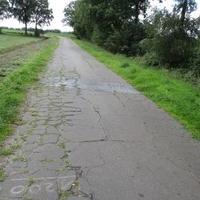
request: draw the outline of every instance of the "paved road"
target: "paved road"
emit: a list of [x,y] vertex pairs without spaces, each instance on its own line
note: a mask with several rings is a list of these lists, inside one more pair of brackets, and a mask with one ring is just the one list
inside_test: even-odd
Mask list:
[[7,176],[4,182],[0,183],[0,199],[19,200],[17,199],[52,200],[60,199],[77,200],[195,200],[200,199],[200,143],[194,140],[180,124],[161,109],[129,85],[122,79],[105,67],[79,48],[69,39],[61,39],[59,47],[55,52],[53,60],[49,64],[48,72],[31,88],[29,98],[24,106],[22,117],[27,123],[17,127],[14,135],[10,140],[11,144],[21,144],[21,148],[8,160],[5,171]]

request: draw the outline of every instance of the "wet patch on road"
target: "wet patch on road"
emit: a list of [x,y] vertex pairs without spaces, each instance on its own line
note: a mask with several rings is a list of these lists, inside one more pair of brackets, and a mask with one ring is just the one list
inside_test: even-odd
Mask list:
[[117,93],[134,94],[141,94],[136,90],[131,86],[132,85],[126,84],[111,83],[99,82],[89,81],[77,79],[73,79],[64,77],[51,77],[49,78],[43,79],[38,83],[44,84],[50,86],[64,86],[68,88],[76,88],[84,90],[99,92]]

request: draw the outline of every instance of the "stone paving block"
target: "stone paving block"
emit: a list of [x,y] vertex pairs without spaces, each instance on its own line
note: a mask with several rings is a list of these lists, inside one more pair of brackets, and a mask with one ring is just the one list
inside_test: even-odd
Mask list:
[[60,147],[55,144],[45,144],[41,146],[40,146],[32,151],[34,152],[32,153],[38,153],[44,156],[49,159],[59,159],[63,158],[64,154],[64,150]]

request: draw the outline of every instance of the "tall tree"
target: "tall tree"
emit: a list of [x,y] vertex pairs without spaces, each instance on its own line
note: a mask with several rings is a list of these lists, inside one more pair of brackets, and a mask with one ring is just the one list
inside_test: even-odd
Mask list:
[[[9,13],[9,4],[7,0],[0,0],[0,20],[4,20],[2,19],[7,18],[10,16]],[[0,26],[0,34],[2,30],[2,29]]]
[[39,36],[39,32],[38,31],[37,26],[41,26],[40,27],[43,25],[50,25],[50,21],[52,21],[54,17],[53,14],[53,10],[49,8],[49,4],[48,0],[37,0],[35,1],[36,5],[34,11],[31,17],[32,22],[36,23],[35,24],[35,36]]
[[134,11],[134,20],[135,24],[138,24],[139,22],[139,16],[141,13],[145,15],[147,10],[148,4],[148,0],[130,0],[131,5],[132,3],[132,8]]
[[197,5],[195,0],[175,0],[176,3],[174,7],[174,12],[176,13],[180,13],[180,23],[181,27],[183,27],[185,22],[186,16],[188,14],[190,14],[197,9]]
[[190,60],[194,57],[197,52],[198,42],[197,38],[199,33],[199,19],[191,19],[187,17],[184,22],[184,27],[180,27],[180,16],[176,13],[172,12],[172,13],[166,10],[155,10],[155,12],[146,20],[150,20],[147,22],[145,22],[146,26],[146,31],[148,34],[148,38],[146,38],[140,43],[142,48],[145,50],[145,57],[144,57],[148,64],[159,65],[159,64],[174,68],[179,68],[184,66],[186,68],[190,65]]
[[9,15],[8,16],[9,12],[9,4],[7,0],[0,0],[0,20],[4,20],[3,19],[8,17]]
[[12,11],[14,18],[15,18],[20,22],[24,23],[25,25],[25,35],[27,35],[27,24],[31,22],[31,17],[34,11],[37,4],[36,5],[36,1],[30,0],[10,0],[10,2],[12,6]]
[[64,19],[63,17],[62,22],[65,26],[66,25],[73,27],[74,27],[75,21],[75,10],[76,2],[78,1],[71,1],[64,9],[63,14],[64,12]]

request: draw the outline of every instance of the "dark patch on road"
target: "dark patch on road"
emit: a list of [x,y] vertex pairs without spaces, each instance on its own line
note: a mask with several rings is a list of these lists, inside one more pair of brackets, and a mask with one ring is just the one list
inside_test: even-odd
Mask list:
[[51,86],[65,86],[68,88],[78,88],[84,90],[100,92],[106,92],[111,93],[118,92],[116,93],[135,94],[141,94],[136,90],[131,86],[132,85],[126,84],[110,83],[100,82],[88,81],[84,80],[67,78],[63,77],[62,78],[58,77],[51,77],[49,78],[43,79],[39,82],[42,84],[45,84]]

